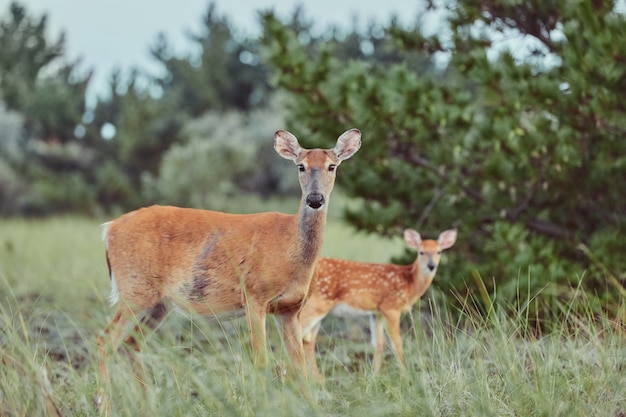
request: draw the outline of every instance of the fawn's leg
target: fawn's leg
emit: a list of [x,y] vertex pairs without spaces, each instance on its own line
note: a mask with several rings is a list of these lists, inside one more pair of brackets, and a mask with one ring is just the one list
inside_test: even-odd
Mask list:
[[374,369],[375,373],[378,373],[381,367],[382,363],[382,357],[384,345],[384,338],[383,319],[379,313],[375,313],[370,316],[371,342],[375,349],[373,361]]
[[322,380],[322,375],[316,363],[316,353],[315,348],[316,344],[316,340],[319,330],[321,326],[321,318],[316,321],[315,325],[309,326],[309,332],[303,336],[303,346],[305,354],[306,361],[309,368],[312,373],[317,380]]
[[400,318],[401,312],[396,310],[390,311],[383,311],[383,315],[384,315],[387,326],[387,330],[398,361],[399,363],[402,374],[404,374],[406,368],[404,360],[403,351],[403,346],[400,329]]

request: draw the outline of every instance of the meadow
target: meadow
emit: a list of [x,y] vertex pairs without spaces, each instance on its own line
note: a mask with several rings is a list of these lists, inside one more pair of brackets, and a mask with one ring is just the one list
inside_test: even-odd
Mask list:
[[[626,416],[626,348],[623,336],[608,319],[592,315],[568,317],[550,333],[535,339],[527,329],[524,311],[495,311],[487,317],[458,315],[438,301],[439,294],[433,288],[404,320],[404,344],[408,371],[403,379],[389,348],[380,375],[371,372],[372,349],[368,344],[367,334],[359,321],[328,318],[318,341],[318,362],[325,375],[324,385],[283,376],[282,369],[287,360],[274,319],[267,320],[272,364],[263,372],[252,367],[245,319],[221,322],[185,317],[172,313],[155,333],[148,334],[139,358],[149,377],[146,387],[138,382],[124,356],[117,355],[111,363],[114,414],[121,416],[477,416]],[[46,220],[0,220],[0,404],[0,416],[44,416],[48,415],[95,416],[92,400],[98,385],[95,339],[113,313],[107,302],[110,288],[98,220],[77,218],[55,218]],[[323,255],[382,262],[403,251],[402,239],[384,240],[355,233],[337,219],[330,218]],[[586,303],[583,293],[577,302]]]

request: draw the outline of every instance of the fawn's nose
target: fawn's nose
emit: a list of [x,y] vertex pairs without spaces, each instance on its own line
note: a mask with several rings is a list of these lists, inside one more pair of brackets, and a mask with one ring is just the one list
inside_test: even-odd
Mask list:
[[314,209],[319,209],[324,203],[324,197],[322,194],[316,193],[312,193],[307,196],[306,200],[306,204],[310,207]]
[[428,263],[427,266],[430,271],[434,271],[436,267],[436,264],[435,264],[431,262],[432,263]]

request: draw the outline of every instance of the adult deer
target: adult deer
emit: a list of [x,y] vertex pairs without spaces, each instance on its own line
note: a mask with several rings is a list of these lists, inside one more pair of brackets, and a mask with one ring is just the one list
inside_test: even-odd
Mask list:
[[[118,303],[117,311],[98,339],[99,367],[103,380],[108,381],[107,360],[109,351],[114,351],[124,342],[138,352],[139,346],[133,334],[125,336],[129,323],[141,317],[135,328],[135,336],[145,328],[154,329],[165,316],[169,306],[173,304],[184,311],[210,316],[228,313],[229,317],[245,314],[248,322],[255,364],[261,367],[266,366],[267,356],[265,321],[268,313],[282,316],[282,331],[285,345],[294,368],[305,370],[299,316],[322,245],[327,216],[329,197],[334,185],[338,164],[356,154],[361,144],[359,129],[351,129],[341,135],[333,149],[303,149],[294,135],[281,129],[275,133],[274,148],[279,155],[296,163],[302,195],[298,213],[291,215],[273,212],[250,214],[233,214],[204,210],[157,206],[135,210],[103,225],[103,235],[112,288],[111,305]],[[96,400],[101,411],[105,406],[102,388]]]
[[[442,232],[437,240],[423,240],[417,231],[407,229],[404,233],[405,242],[418,253],[416,259],[412,265],[376,264],[329,258],[319,258],[316,276],[311,285],[308,299],[301,313],[301,320],[304,346],[307,362],[316,376],[321,379],[321,374],[315,362],[315,341],[323,318],[333,309],[339,315],[348,311],[370,315],[372,342],[375,348],[374,367],[376,373],[381,368],[384,343],[383,324],[386,323],[386,328],[403,373],[405,368],[400,330],[400,316],[403,311],[408,311],[426,291],[432,282],[441,258],[442,250],[450,248],[456,242],[457,230],[453,229]],[[340,305],[344,308],[334,309]]]

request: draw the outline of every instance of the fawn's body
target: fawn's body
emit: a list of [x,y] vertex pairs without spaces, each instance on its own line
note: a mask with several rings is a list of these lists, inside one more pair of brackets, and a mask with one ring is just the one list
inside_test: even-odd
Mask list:
[[[255,364],[265,366],[267,359],[265,319],[267,313],[282,315],[283,340],[295,369],[304,369],[304,359],[299,322],[299,314],[310,283],[323,240],[329,196],[335,180],[335,168],[342,161],[352,156],[360,147],[360,132],[354,128],[340,136],[335,147],[329,150],[301,148],[294,136],[284,131],[277,131],[275,138],[275,149],[284,158],[293,160],[298,166],[302,195],[300,208],[295,215],[278,213],[230,214],[206,210],[153,206],[128,213],[104,225],[103,237],[105,242],[112,287],[111,302],[118,303],[117,311],[98,341],[101,375],[108,380],[107,362],[108,350],[115,350],[123,341],[138,351],[139,347],[133,335],[125,336],[128,324],[140,316],[143,326],[136,325],[135,330],[140,332],[143,327],[153,328],[163,319],[171,303],[183,310],[209,316],[225,313],[229,315],[245,314],[249,325]],[[105,409],[110,406],[104,403],[102,389],[97,399],[98,408]]]
[[322,319],[332,310],[339,306],[345,306],[352,310],[366,314],[373,313],[372,330],[372,343],[375,347],[374,362],[375,372],[380,369],[382,362],[382,352],[384,343],[383,322],[385,324],[400,365],[404,369],[403,347],[400,332],[400,317],[402,312],[408,311],[426,291],[434,278],[442,250],[451,247],[456,239],[456,230],[443,231],[438,240],[422,240],[417,232],[410,230],[405,231],[405,241],[419,253],[415,261],[412,265],[376,264],[329,258],[320,258],[317,266],[316,277],[311,284],[309,296],[301,314],[302,331],[305,351],[310,366],[316,375],[321,376],[315,361],[315,341]]

